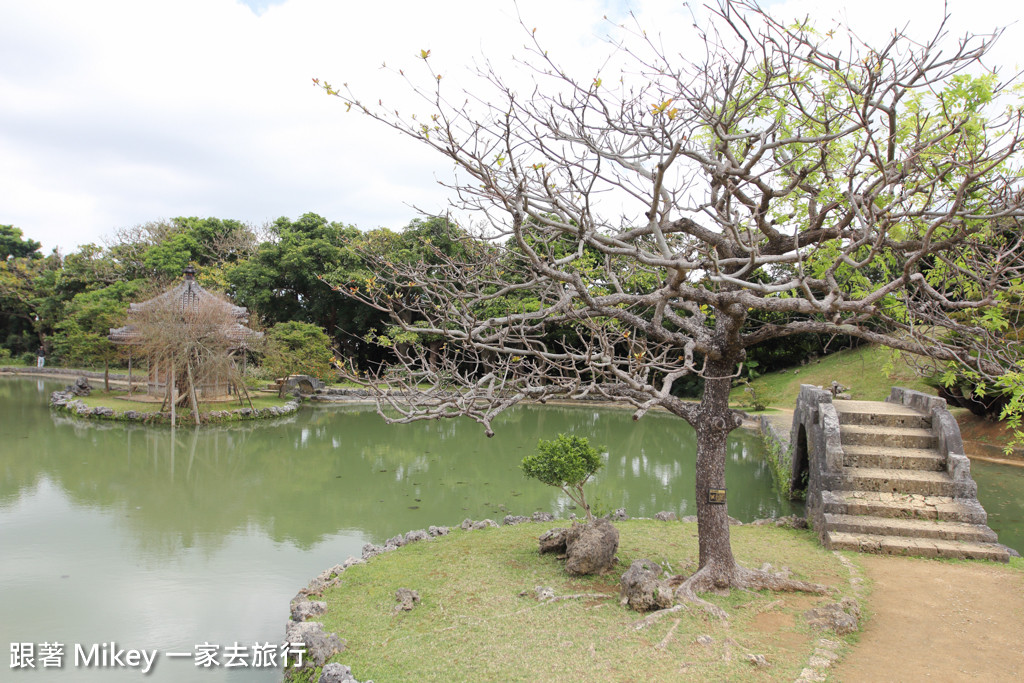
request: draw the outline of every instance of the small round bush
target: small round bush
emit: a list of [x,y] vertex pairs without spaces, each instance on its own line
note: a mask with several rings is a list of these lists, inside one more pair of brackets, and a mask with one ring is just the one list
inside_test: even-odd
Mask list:
[[523,459],[521,467],[526,476],[540,481],[545,484],[559,488],[584,509],[589,520],[593,519],[589,505],[586,501],[583,491],[583,486],[591,476],[599,470],[604,464],[599,450],[589,444],[587,438],[571,435],[559,434],[555,440],[548,441],[543,439],[538,442],[538,452]]

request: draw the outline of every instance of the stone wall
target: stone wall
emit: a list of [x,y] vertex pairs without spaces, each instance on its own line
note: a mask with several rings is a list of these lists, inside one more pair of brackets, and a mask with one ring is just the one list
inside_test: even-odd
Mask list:
[[812,385],[802,385],[795,408],[790,440],[793,456],[791,480],[791,492],[806,491],[807,517],[816,530],[824,530],[823,507],[823,495],[841,485],[843,454],[839,429],[839,418],[834,406],[831,392]]
[[970,474],[970,463],[966,455],[959,427],[949,410],[945,399],[920,392],[899,387],[893,387],[886,402],[905,405],[932,417],[932,430],[938,441],[938,450],[946,459],[946,471],[957,485],[956,498],[976,498],[977,487]]
[[[126,410],[118,411],[108,407],[89,407],[79,397],[88,394],[88,380],[83,376],[61,391],[52,392],[49,401],[51,408],[79,417],[156,424],[171,423],[171,412]],[[200,413],[201,422],[208,423],[231,422],[231,421],[280,417],[295,413],[301,403],[297,398],[281,406],[273,406],[261,409],[245,407],[234,408],[230,410],[218,410]],[[182,425],[193,422],[191,413],[185,410],[178,413],[177,420]],[[78,388],[84,385],[86,389],[84,394]]]

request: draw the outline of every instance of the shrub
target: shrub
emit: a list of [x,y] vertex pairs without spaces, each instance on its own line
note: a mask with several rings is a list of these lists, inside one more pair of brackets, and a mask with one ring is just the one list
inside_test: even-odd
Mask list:
[[598,449],[590,445],[586,438],[559,434],[554,441],[538,440],[538,452],[523,459],[521,467],[526,476],[540,481],[545,484],[559,488],[586,512],[588,521],[592,521],[593,517],[590,507],[585,498],[583,486],[604,464]]
[[740,407],[749,409],[755,411],[764,411],[768,406],[776,397],[774,393],[765,385],[743,381],[744,387],[741,398],[737,400]]

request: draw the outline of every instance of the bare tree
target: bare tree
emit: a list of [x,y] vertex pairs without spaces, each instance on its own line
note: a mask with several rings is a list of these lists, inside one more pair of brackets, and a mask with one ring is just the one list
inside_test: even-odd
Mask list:
[[243,325],[249,320],[245,309],[233,305],[225,299],[198,286],[194,279],[194,269],[188,268],[183,282],[175,288],[143,303],[132,305],[129,310],[129,325],[111,331],[111,339],[118,343],[129,344],[148,359],[158,383],[163,384],[165,391],[162,410],[169,406],[175,423],[177,407],[188,407],[196,424],[200,424],[199,397],[205,390],[219,395],[234,392],[241,404],[243,395],[253,407],[234,353],[239,350],[245,351],[260,343],[262,334]]
[[[376,376],[362,378],[376,392],[381,413],[393,421],[469,415],[486,425],[509,405],[559,394],[599,395],[633,404],[636,419],[658,406],[688,421],[697,432],[696,490],[701,568],[679,588],[679,598],[720,587],[814,588],[737,565],[730,547],[727,508],[713,494],[725,490],[726,437],[741,421],[729,408],[729,390],[748,349],[767,340],[808,332],[849,335],[907,352],[965,364],[989,377],[1020,366],[1013,349],[986,320],[1021,277],[1021,109],[1005,82],[981,65],[995,37],[964,37],[945,52],[947,23],[927,42],[915,42],[898,30],[884,46],[867,46],[846,30],[839,36],[779,22],[751,1],[739,0],[712,7],[701,38],[704,57],[694,62],[671,55],[637,26],[614,47],[623,72],[574,79],[530,33],[523,63],[533,68],[533,90],[522,92],[489,66],[479,70],[480,90],[453,95],[422,52],[430,86],[409,84],[430,114],[407,117],[317,80],[327,93],[455,162],[458,205],[480,219],[488,240],[462,261],[404,266],[379,260],[372,281],[340,291],[392,314],[397,330],[446,338],[442,360],[418,357],[416,345]],[[673,383],[690,373],[704,377],[703,396],[696,404],[672,396]]]

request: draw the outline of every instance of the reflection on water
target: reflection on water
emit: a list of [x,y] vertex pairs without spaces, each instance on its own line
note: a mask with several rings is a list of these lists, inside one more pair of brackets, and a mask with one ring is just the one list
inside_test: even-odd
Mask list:
[[[462,420],[387,426],[369,407],[307,407],[282,421],[180,429],[87,422],[51,414],[44,401],[58,383],[0,377],[0,606],[0,642],[120,643],[123,647],[186,651],[205,641],[226,645],[280,640],[290,597],[320,570],[359,553],[362,546],[414,528],[544,510],[567,516],[571,502],[556,491],[524,478],[517,464],[542,439],[567,431],[586,436],[609,452],[607,465],[588,488],[598,511],[624,507],[633,516],[651,516],[662,509],[694,515],[694,435],[680,419],[657,413],[634,423],[628,411],[556,406],[518,408],[495,423],[497,436],[488,441],[478,424]],[[791,513],[792,507],[775,495],[756,435],[737,431],[730,442],[727,466],[730,514],[743,520]],[[31,680],[106,680],[119,677],[108,670],[70,670],[34,671]],[[181,680],[196,677],[190,662],[158,660],[152,680]],[[274,671],[202,671],[201,680],[278,680]]]

